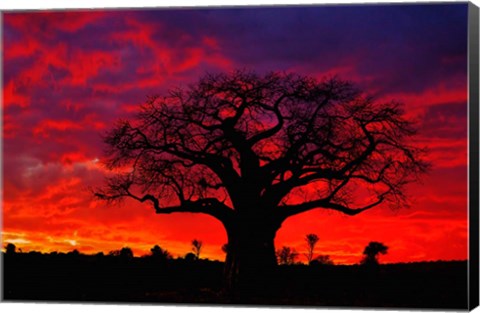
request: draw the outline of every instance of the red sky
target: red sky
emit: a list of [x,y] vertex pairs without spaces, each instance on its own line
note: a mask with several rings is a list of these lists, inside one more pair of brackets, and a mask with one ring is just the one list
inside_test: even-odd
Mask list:
[[190,241],[196,237],[204,242],[203,257],[224,259],[221,247],[226,241],[226,235],[220,223],[208,216],[190,214],[156,215],[149,206],[127,201],[121,206],[111,206],[93,199],[87,187],[101,185],[105,170],[102,165],[103,151],[101,136],[117,119],[131,116],[148,95],[161,94],[170,88],[195,82],[201,74],[244,68],[264,72],[275,70],[290,71],[320,78],[330,74],[352,80],[365,90],[383,99],[394,99],[404,102],[408,117],[419,121],[418,143],[428,147],[432,170],[421,183],[412,184],[409,188],[411,207],[395,211],[381,206],[353,217],[336,212],[318,210],[289,218],[277,234],[276,247],[291,246],[301,253],[305,251],[304,235],[315,232],[320,238],[316,254],[329,254],[336,263],[357,263],[368,241],[380,241],[390,247],[382,262],[467,259],[467,4],[351,7],[283,8],[228,10],[104,11],[29,13],[5,13],[3,17],[3,218],[2,241],[15,243],[21,250],[103,252],[128,246],[138,255],[146,254],[156,243],[180,257],[190,251]]

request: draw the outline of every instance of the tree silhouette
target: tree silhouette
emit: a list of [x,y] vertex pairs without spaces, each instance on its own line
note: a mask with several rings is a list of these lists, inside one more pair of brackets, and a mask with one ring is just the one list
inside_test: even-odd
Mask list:
[[104,254],[103,252],[99,252],[95,254],[95,257],[98,259],[103,259],[105,255]]
[[192,246],[192,250],[196,257],[196,259],[199,259],[200,257],[201,249],[203,245],[203,242],[196,239],[195,239],[191,241]]
[[226,229],[229,248],[226,259],[226,276],[227,288],[251,284],[253,279],[261,279],[276,263],[274,240],[277,231],[287,218],[313,209],[332,210],[353,216],[382,204],[399,207],[405,204],[404,187],[426,170],[427,165],[422,159],[423,150],[409,142],[415,134],[414,124],[403,117],[402,105],[396,102],[379,102],[364,94],[350,83],[336,78],[321,80],[292,74],[272,73],[262,76],[244,71],[236,71],[229,74],[205,75],[197,84],[172,90],[164,96],[149,97],[135,119],[119,121],[104,137],[107,148],[105,164],[112,172],[107,178],[104,186],[94,191],[98,198],[111,201],[120,200],[126,197],[151,204],[158,214],[184,212],[208,214],[219,220]]
[[314,250],[315,246],[319,240],[319,237],[315,234],[307,234],[305,238],[305,240],[307,243],[307,252],[305,255],[309,264],[312,262],[314,254]]
[[196,255],[194,253],[190,252],[186,254],[184,259],[188,262],[192,262],[197,259]]
[[282,265],[289,265],[294,264],[295,261],[298,255],[298,254],[295,250],[295,249],[288,247],[284,246],[279,250],[277,252],[278,263]]
[[108,255],[111,256],[118,257],[124,259],[129,259],[133,258],[134,255],[132,250],[128,247],[123,247],[122,249],[118,250],[114,250],[110,251]]
[[363,258],[361,263],[365,265],[378,265],[378,255],[381,254],[385,255],[388,251],[388,247],[383,244],[383,243],[372,241],[365,248],[363,254],[364,254],[364,258]]
[[77,258],[80,256],[80,252],[76,249],[73,250],[67,253],[67,255],[72,257]]
[[150,251],[151,251],[151,257],[155,259],[155,260],[164,261],[165,261],[172,258],[171,254],[166,250],[161,248],[159,245],[155,245]]
[[16,246],[14,244],[10,243],[8,243],[5,247],[5,252],[7,255],[11,255],[16,254]]
[[108,254],[109,256],[118,257],[120,254],[120,250],[112,250],[111,251],[110,250]]
[[122,258],[129,259],[133,258],[134,255],[132,249],[128,247],[123,247],[120,251],[119,257],[120,256]]

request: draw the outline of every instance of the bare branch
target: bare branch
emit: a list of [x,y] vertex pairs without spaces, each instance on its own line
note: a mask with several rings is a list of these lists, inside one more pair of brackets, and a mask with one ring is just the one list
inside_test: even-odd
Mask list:
[[305,212],[314,209],[329,209],[333,210],[349,215],[353,216],[372,208],[380,204],[385,200],[385,195],[380,195],[377,200],[367,205],[361,207],[355,208],[351,208],[345,205],[337,203],[331,202],[327,199],[321,199],[303,203],[296,205],[283,205],[279,206],[279,217],[283,220],[291,216]]

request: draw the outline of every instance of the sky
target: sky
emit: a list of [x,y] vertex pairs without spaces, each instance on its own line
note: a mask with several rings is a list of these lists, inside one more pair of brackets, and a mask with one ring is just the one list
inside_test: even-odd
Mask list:
[[281,7],[229,9],[100,10],[4,13],[3,18],[3,206],[2,241],[13,243],[24,251],[69,251],[76,249],[85,253],[106,252],[126,246],[131,247],[137,256],[147,254],[153,245],[158,244],[176,256],[182,256],[191,251],[190,241],[195,238],[203,241],[203,258],[224,259],[221,247],[226,241],[226,234],[220,223],[207,215],[189,214],[156,215],[151,207],[128,200],[122,205],[109,205],[92,197],[88,187],[101,185],[106,172],[102,162],[105,146],[100,138],[118,119],[131,117],[149,95],[163,94],[171,88],[195,83],[206,72],[223,72],[241,68],[263,73],[271,71],[288,71],[320,78],[333,75],[353,81],[362,89],[380,99],[393,99],[404,102],[408,118],[417,121],[419,127],[418,144],[428,147],[432,170],[419,182],[408,186],[411,206],[394,210],[380,206],[353,217],[330,211],[318,210],[295,216],[287,220],[277,234],[276,247],[291,246],[301,253],[306,251],[305,234],[316,233],[320,239],[315,252],[329,256],[337,263],[353,264],[360,261],[363,248],[371,241],[380,241],[389,247],[389,253],[380,259],[384,262],[467,259],[467,4],[426,5]]

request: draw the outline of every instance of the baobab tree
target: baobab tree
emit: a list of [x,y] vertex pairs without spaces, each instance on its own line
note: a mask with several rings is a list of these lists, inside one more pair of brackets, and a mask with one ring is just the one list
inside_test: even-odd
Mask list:
[[404,187],[410,182],[415,181],[428,165],[421,159],[423,151],[410,141],[415,134],[414,124],[403,117],[402,104],[393,101],[380,102],[362,92],[349,82],[335,78],[320,80],[293,74],[273,73],[261,75],[244,71],[235,71],[227,74],[208,74],[189,87],[174,89],[163,96],[149,97],[134,119],[119,121],[104,137],[107,148],[105,164],[113,173],[106,178],[106,184],[95,191],[97,198],[113,201],[128,197],[152,205],[157,214],[166,214],[184,212],[208,214],[220,221],[226,230],[228,243],[225,271],[226,287],[230,289],[251,284],[253,279],[261,279],[276,263],[274,240],[277,231],[288,217],[312,210],[331,210],[353,216],[380,205],[402,206],[406,201]]

